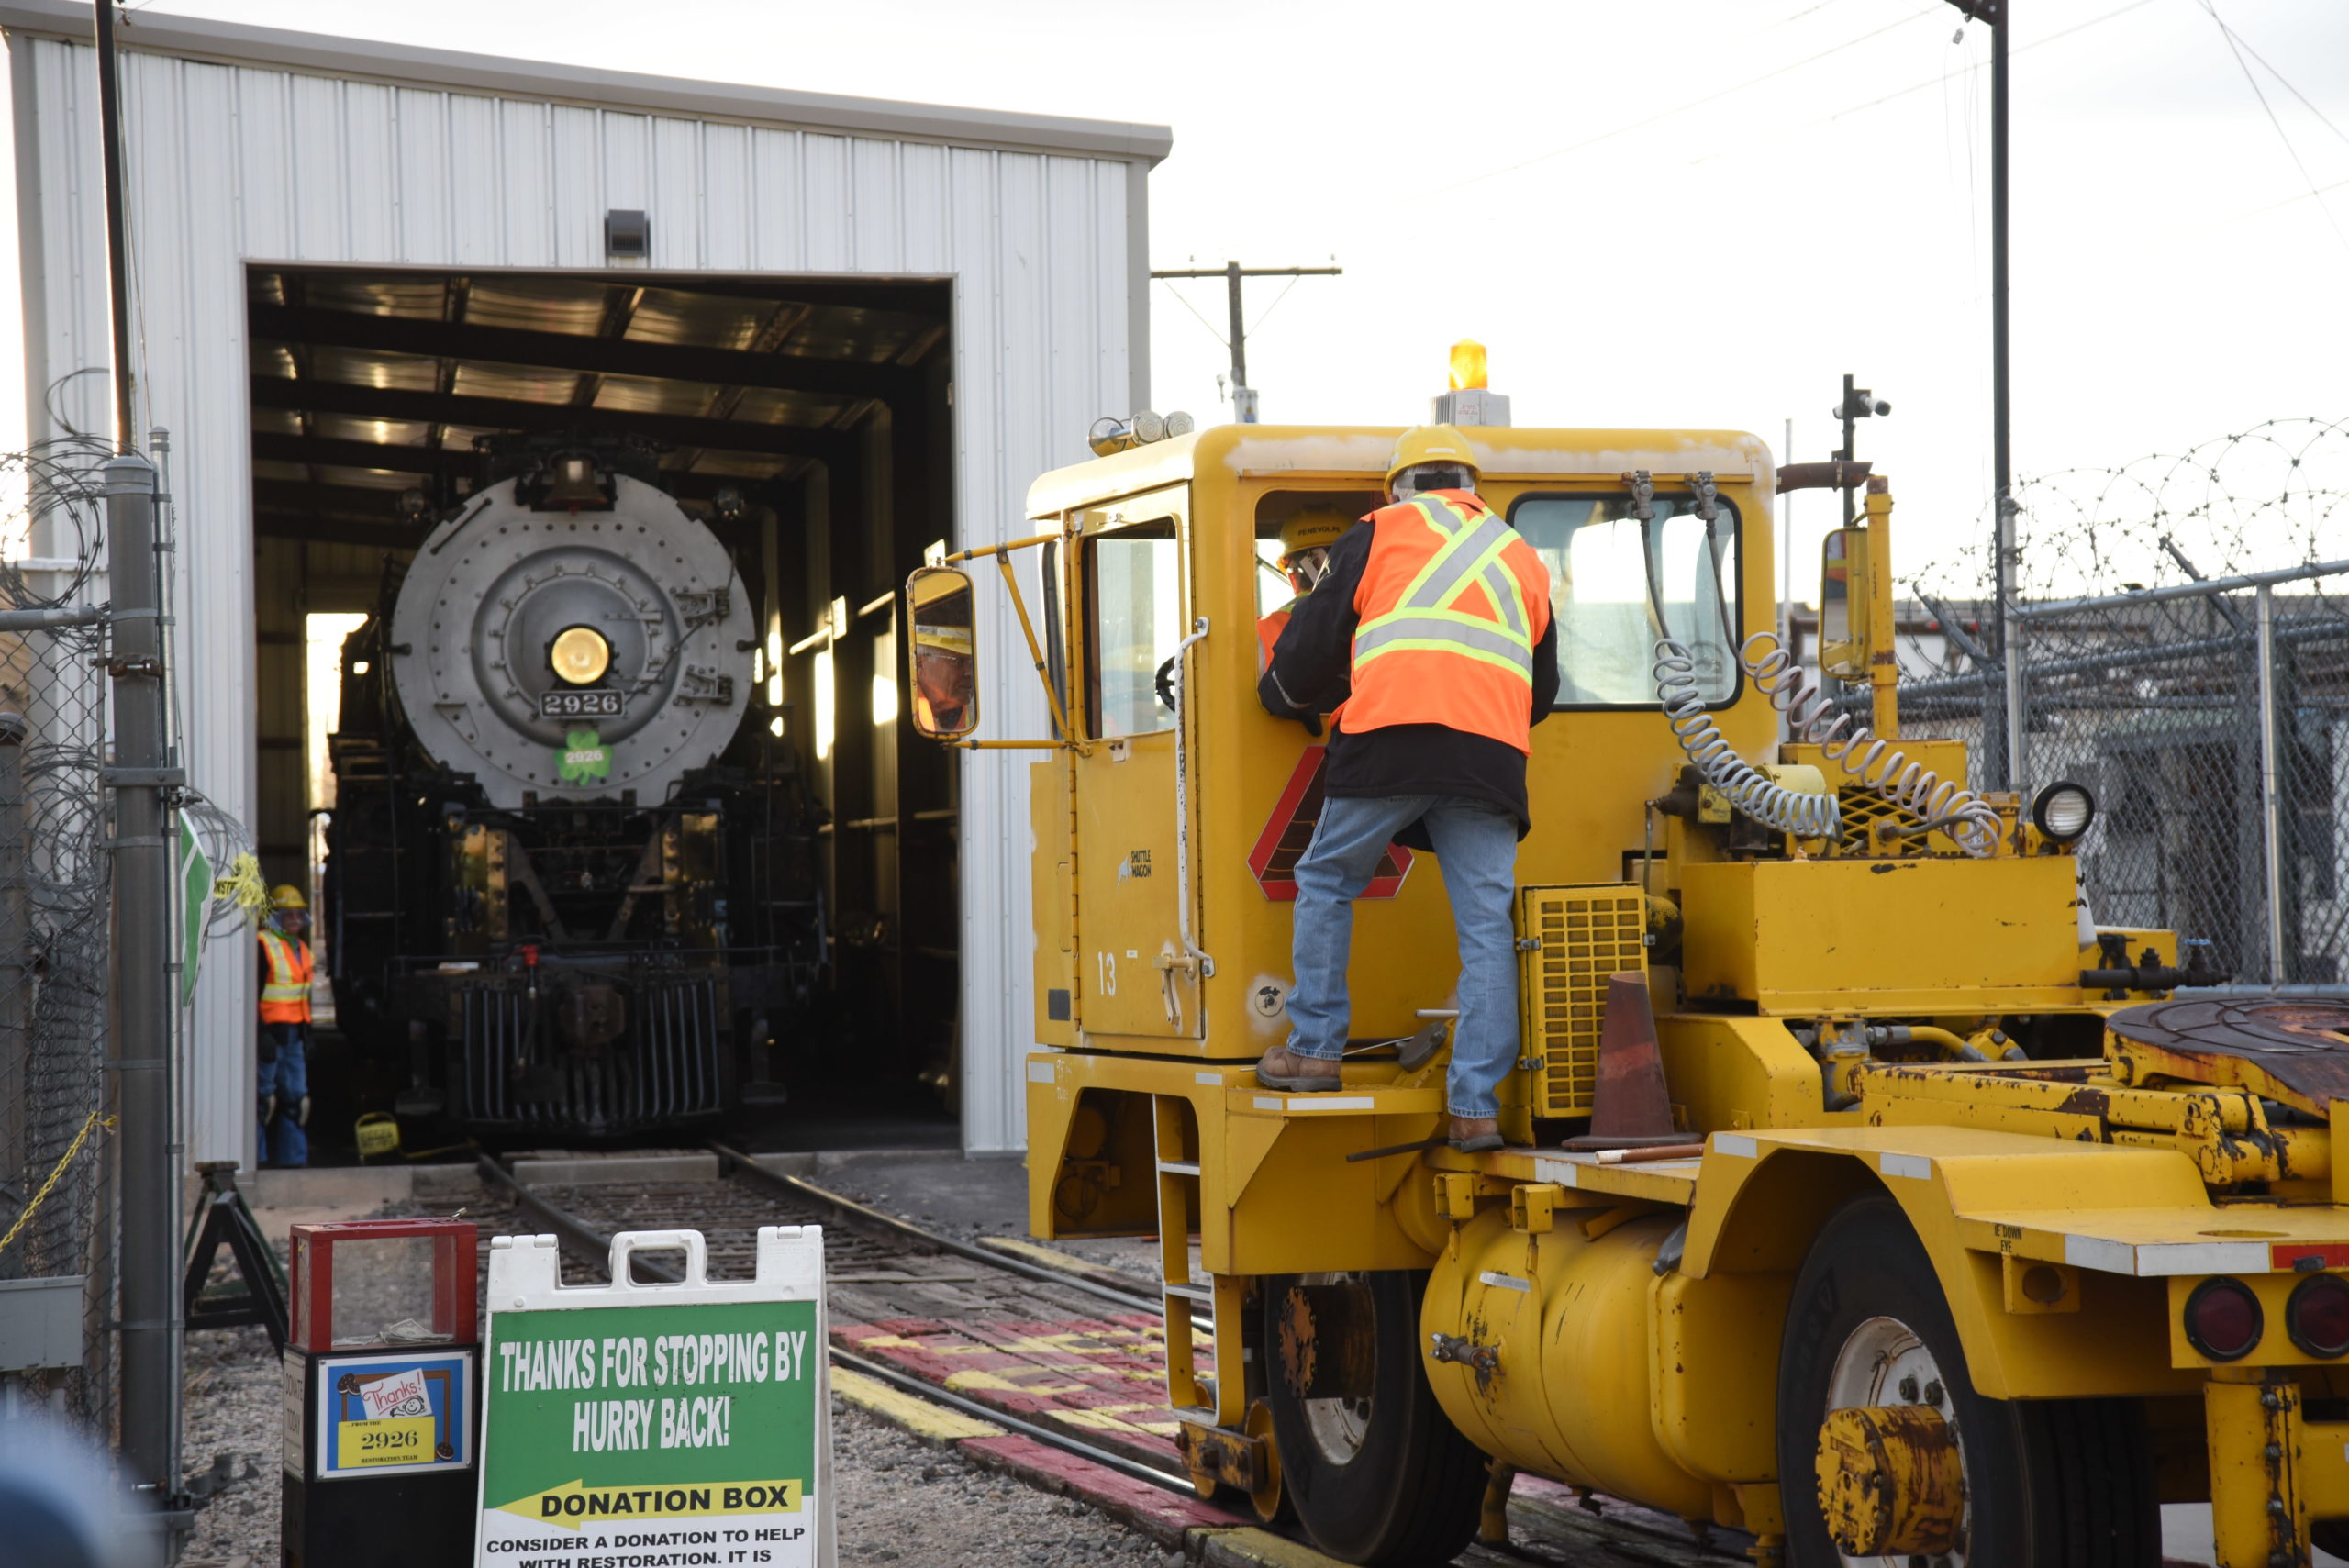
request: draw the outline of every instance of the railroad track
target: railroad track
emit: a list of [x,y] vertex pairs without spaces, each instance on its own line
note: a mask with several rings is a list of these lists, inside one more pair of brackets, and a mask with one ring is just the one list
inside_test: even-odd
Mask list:
[[[621,1230],[692,1228],[705,1234],[710,1278],[750,1277],[758,1227],[773,1224],[824,1224],[831,1364],[926,1406],[1014,1435],[1165,1495],[1162,1526],[1188,1511],[1189,1528],[1230,1528],[1245,1522],[1200,1505],[1174,1440],[1178,1417],[1163,1405],[1163,1333],[1156,1284],[1070,1259],[1059,1267],[969,1244],[764,1166],[726,1144],[712,1142],[720,1179],[629,1185],[529,1186],[491,1155],[476,1161],[490,1203],[462,1211],[483,1225],[483,1269],[492,1234],[555,1234],[566,1259],[566,1275],[583,1283],[606,1278],[611,1238]],[[1472,1546],[1458,1564],[1713,1568],[1741,1555],[1735,1546],[1695,1541],[1679,1521],[1609,1500],[1554,1492],[1528,1497],[1523,1481],[1510,1506],[1511,1543]],[[682,1271],[662,1253],[645,1253],[633,1260],[640,1281],[675,1282]]]
[[[1161,1304],[1145,1284],[1121,1290],[1092,1278],[1009,1258],[925,1229],[785,1173],[774,1173],[723,1144],[713,1144],[725,1175],[718,1183],[676,1184],[633,1189],[574,1188],[576,1209],[523,1184],[492,1155],[476,1161],[484,1181],[551,1231],[571,1259],[598,1276],[608,1264],[611,1238],[624,1229],[687,1227],[702,1230],[707,1242],[707,1273],[716,1278],[750,1276],[757,1228],[776,1223],[826,1223],[826,1273],[833,1302],[857,1285],[929,1294],[936,1287],[982,1284],[980,1276],[913,1267],[926,1253],[956,1258],[1043,1289],[1005,1293],[1064,1309],[1068,1296],[1113,1306],[1127,1314],[1156,1314]],[[1189,1497],[1197,1495],[1179,1461],[1152,1462],[954,1392],[880,1360],[829,1346],[831,1362],[936,1405],[1013,1431],[1114,1471]],[[652,1251],[631,1260],[640,1282],[677,1283],[683,1272],[665,1255]],[[689,1216],[679,1218],[680,1197],[692,1201]]]

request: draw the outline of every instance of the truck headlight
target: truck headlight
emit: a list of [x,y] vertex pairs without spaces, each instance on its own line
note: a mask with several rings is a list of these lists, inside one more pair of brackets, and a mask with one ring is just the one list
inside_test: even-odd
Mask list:
[[2097,810],[2094,795],[2082,784],[2061,780],[2043,788],[2035,798],[2032,810],[2032,821],[2045,838],[2056,843],[2069,843],[2080,838],[2092,823]]

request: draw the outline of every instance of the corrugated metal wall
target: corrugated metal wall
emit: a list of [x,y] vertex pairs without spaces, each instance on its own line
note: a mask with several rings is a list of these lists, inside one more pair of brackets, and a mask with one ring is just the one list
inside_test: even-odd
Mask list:
[[[1143,158],[1066,155],[842,134],[131,52],[122,60],[138,326],[144,370],[139,420],[170,429],[179,515],[182,690],[192,783],[249,820],[254,809],[253,590],[244,271],[248,261],[602,269],[605,211],[638,207],[651,214],[656,269],[952,275],[958,517],[963,545],[1011,536],[1031,476],[1085,455],[1081,436],[1094,417],[1136,406]],[[74,373],[108,362],[94,57],[87,47],[17,31],[11,37],[33,435],[108,428],[105,376]],[[1013,1149],[1023,1136],[1019,1058],[1032,1043],[1025,754],[969,755],[963,775],[964,1137],[971,1150]],[[252,965],[216,948],[196,1002],[188,1101],[190,1159],[250,1158]],[[1042,734],[1044,707],[1006,608],[981,595],[990,683],[983,700],[996,735]]]

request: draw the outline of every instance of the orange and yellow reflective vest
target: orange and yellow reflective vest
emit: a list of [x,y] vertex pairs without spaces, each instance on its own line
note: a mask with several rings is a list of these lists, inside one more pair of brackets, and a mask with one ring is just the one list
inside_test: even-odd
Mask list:
[[1299,594],[1283,606],[1261,617],[1257,624],[1257,636],[1260,647],[1259,674],[1269,668],[1278,639],[1289,621],[1297,605],[1301,603],[1305,595]]
[[1352,695],[1337,712],[1349,734],[1403,725],[1433,724],[1492,738],[1529,754],[1533,652],[1551,622],[1549,573],[1537,554],[1509,525],[1468,491],[1450,490],[1425,494],[1372,513],[1373,543],[1353,602],[1359,618],[1352,653]]
[[311,1021],[312,954],[306,943],[265,926],[258,934],[267,972],[261,992],[259,1017],[262,1023],[307,1023]]

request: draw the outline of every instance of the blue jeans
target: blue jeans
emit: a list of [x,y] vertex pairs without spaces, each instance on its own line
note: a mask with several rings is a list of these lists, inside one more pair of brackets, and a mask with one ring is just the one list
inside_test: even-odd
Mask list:
[[1333,1062],[1342,1055],[1350,1023],[1347,984],[1353,900],[1367,886],[1392,836],[1423,818],[1437,855],[1454,917],[1461,964],[1458,1006],[1448,1083],[1450,1114],[1474,1118],[1497,1116],[1497,1090],[1518,1053],[1517,964],[1512,912],[1518,828],[1514,817],[1481,801],[1442,795],[1327,798],[1308,850],[1297,864],[1293,951],[1296,985],[1286,1005],[1292,1027],[1286,1048],[1295,1055]]
[[258,1062],[258,1095],[262,1105],[274,1094],[276,1104],[273,1118],[257,1128],[257,1164],[273,1162],[283,1167],[306,1166],[307,1135],[299,1119],[304,1099],[307,1096],[306,1068],[307,1025],[296,1023],[260,1025],[262,1054],[274,1043],[274,1060]]

